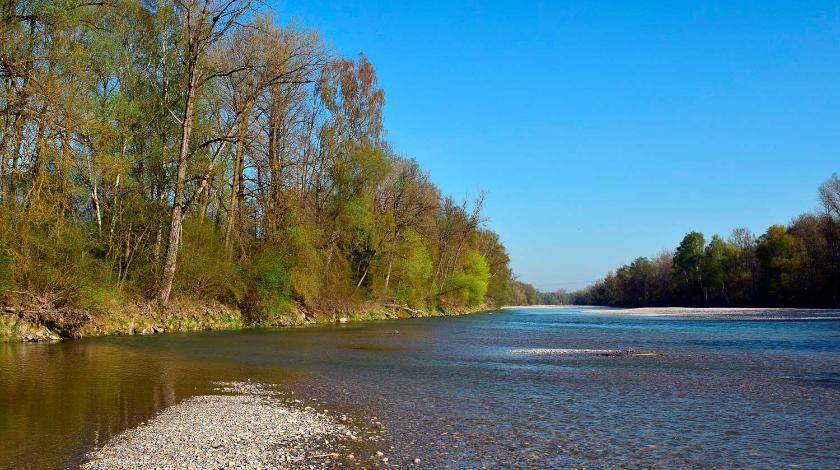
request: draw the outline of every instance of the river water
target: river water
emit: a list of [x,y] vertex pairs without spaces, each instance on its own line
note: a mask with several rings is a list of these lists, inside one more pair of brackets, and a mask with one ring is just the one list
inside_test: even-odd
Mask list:
[[[0,344],[0,468],[73,468],[93,448],[118,432],[147,420],[160,410],[193,395],[209,393],[215,380],[255,380],[277,384],[295,395],[316,397],[328,408],[379,419],[391,465],[406,466],[417,456],[427,468],[838,468],[840,464],[840,311],[753,311],[663,316],[635,315],[592,307],[511,309],[460,317],[387,321],[314,328],[100,338],[49,344]],[[663,352],[655,357],[608,357],[574,350],[626,349]]]

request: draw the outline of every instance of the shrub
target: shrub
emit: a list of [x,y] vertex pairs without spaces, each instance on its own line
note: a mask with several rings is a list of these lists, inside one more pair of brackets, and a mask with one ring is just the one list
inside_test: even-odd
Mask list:
[[256,323],[266,320],[280,313],[292,303],[292,290],[290,265],[275,250],[266,249],[261,252],[248,269],[248,288],[242,308],[249,322]]
[[183,228],[183,247],[179,255],[174,288],[179,294],[202,299],[215,299],[223,302],[237,303],[243,300],[245,292],[245,285],[242,272],[226,250],[223,238],[211,222],[188,221]]
[[76,222],[60,221],[53,223],[30,225],[4,226],[4,236],[7,248],[4,253],[11,259],[5,264],[8,275],[6,284],[13,284],[26,291],[45,295],[57,306],[68,305],[95,310],[100,309],[119,293],[107,263],[97,254],[94,230],[90,225]]

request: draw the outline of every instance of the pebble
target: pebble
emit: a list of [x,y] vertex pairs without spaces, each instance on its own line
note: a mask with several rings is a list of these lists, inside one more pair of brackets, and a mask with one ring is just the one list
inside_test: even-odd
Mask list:
[[[324,461],[324,457],[337,458],[336,440],[353,433],[348,427],[311,408],[303,410],[285,405],[272,396],[273,392],[256,383],[222,383],[217,390],[235,395],[208,395],[194,397],[162,411],[158,416],[139,426],[119,434],[105,443],[102,447],[88,454],[82,467],[86,470],[152,468],[323,468],[334,465]],[[313,458],[313,449],[318,449],[321,458]]]

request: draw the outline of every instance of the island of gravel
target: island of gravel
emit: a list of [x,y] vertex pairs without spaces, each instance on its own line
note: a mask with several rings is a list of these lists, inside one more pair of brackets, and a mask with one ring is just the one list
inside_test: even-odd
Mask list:
[[362,428],[345,414],[322,412],[293,399],[284,398],[281,392],[266,385],[247,382],[216,383],[218,394],[193,397],[166,409],[144,424],[116,435],[101,447],[89,453],[82,468],[86,470],[153,468],[184,468],[188,469],[229,468],[291,469],[302,468],[326,468],[378,464],[389,461],[384,453],[377,451],[376,446],[381,437],[376,431]]

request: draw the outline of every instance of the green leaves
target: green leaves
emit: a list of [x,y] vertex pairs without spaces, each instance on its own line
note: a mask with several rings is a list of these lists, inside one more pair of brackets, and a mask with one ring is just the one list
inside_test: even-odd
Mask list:
[[464,265],[451,278],[445,290],[452,292],[455,297],[464,300],[469,307],[474,307],[484,302],[484,297],[488,288],[490,276],[490,268],[484,257],[477,250],[471,250],[466,254]]
[[381,116],[384,96],[372,64],[362,55],[352,58],[334,57],[315,32],[273,23],[271,15],[249,15],[251,1],[187,2],[124,0],[86,5],[64,0],[17,2],[17,13],[36,22],[18,21],[0,33],[0,42],[8,44],[10,80],[4,81],[0,101],[8,114],[0,123],[0,157],[7,171],[1,171],[0,238],[13,256],[14,266],[0,253],[0,291],[13,280],[17,289],[49,293],[61,303],[87,307],[150,300],[155,294],[164,305],[171,291],[187,302],[220,301],[241,306],[259,322],[297,304],[308,313],[344,311],[397,302],[431,309],[504,302],[511,278],[508,256],[497,235],[482,227],[481,197],[472,208],[444,197],[415,160],[397,155],[386,140]]
[[426,302],[424,298],[429,289],[429,283],[434,269],[433,260],[420,235],[412,229],[408,229],[402,234],[400,242],[392,255],[391,268],[391,284],[394,288],[394,297],[397,302],[417,307],[424,307]]
[[280,313],[291,304],[292,300],[290,266],[286,261],[279,257],[275,250],[264,249],[248,268],[248,291],[245,304],[247,312],[250,316],[249,320],[253,322],[268,319]]
[[761,284],[769,299],[778,302],[798,298],[798,275],[805,257],[805,250],[800,240],[790,234],[784,226],[778,225],[772,225],[759,239],[756,252],[762,267]]

